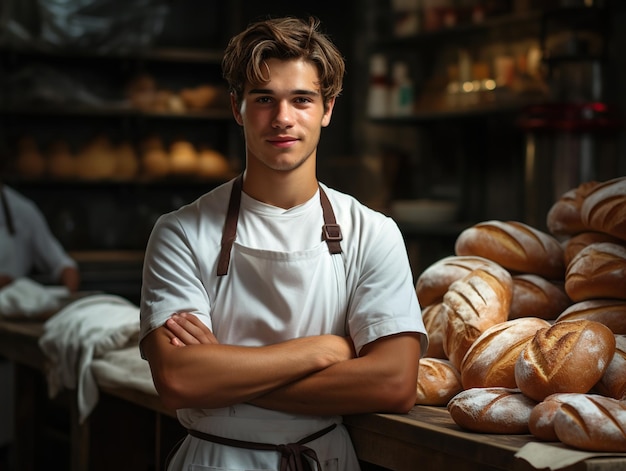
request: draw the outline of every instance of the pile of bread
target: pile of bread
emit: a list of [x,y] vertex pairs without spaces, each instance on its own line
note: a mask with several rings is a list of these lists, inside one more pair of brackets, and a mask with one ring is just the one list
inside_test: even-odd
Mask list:
[[111,180],[126,181],[134,179],[158,179],[173,176],[182,176],[198,179],[225,178],[230,177],[233,172],[230,163],[222,153],[207,146],[196,146],[191,142],[183,138],[175,139],[167,146],[159,136],[147,137],[137,145],[128,140],[114,141],[104,133],[99,133],[75,151],[65,139],[57,139],[43,150],[36,140],[31,136],[22,137],[18,142],[15,163],[16,173],[23,178],[36,179],[46,177],[62,180]]
[[559,441],[575,448],[597,451],[626,452],[626,176],[602,182],[586,182],[562,195],[552,206],[547,216],[547,232],[519,222],[490,220],[469,227],[458,236],[454,248],[455,254],[440,260],[425,269],[417,280],[416,289],[430,341],[425,357],[420,360],[416,404],[446,406],[453,420],[464,429],[477,432],[523,434],[530,433],[542,440]]

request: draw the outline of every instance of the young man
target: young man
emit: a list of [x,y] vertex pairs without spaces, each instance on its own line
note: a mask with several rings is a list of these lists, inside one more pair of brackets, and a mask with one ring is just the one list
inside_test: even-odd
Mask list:
[[170,470],[205,469],[306,469],[316,462],[319,469],[356,470],[360,469],[347,432],[341,424],[341,415],[370,412],[407,412],[414,404],[418,363],[427,341],[402,235],[392,220],[359,204],[355,199],[318,183],[316,175],[316,151],[322,128],[328,125],[343,81],[344,60],[314,20],[287,18],[256,22],[230,41],[223,61],[224,75],[230,86],[233,113],[245,136],[247,166],[241,177],[223,185],[181,209],[162,217],[155,226],[146,251],[141,307],[141,347],[164,405],[177,409],[179,420],[190,432],[172,460]]

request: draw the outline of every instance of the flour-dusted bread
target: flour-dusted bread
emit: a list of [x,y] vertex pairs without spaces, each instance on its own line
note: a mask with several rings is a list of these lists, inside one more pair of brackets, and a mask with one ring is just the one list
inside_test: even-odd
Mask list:
[[622,245],[604,242],[591,244],[580,251],[568,265],[565,277],[565,289],[569,297],[574,301],[579,301],[602,298],[626,299],[626,247]]
[[551,325],[545,320],[534,317],[525,317],[496,324],[484,331],[473,343],[465,355],[461,367],[461,378],[464,389],[479,387],[496,387],[517,388],[515,377],[515,364],[522,350],[539,329],[547,328]]
[[493,325],[498,324],[507,320],[512,296],[512,279],[510,275],[505,280],[486,271],[478,269],[472,272],[465,277],[454,282],[445,294],[442,305],[446,311],[447,323],[443,346],[447,357],[459,370],[464,356],[474,341],[486,330]]
[[626,335],[616,335],[616,346],[615,353],[606,370],[600,380],[593,388],[596,392],[602,395],[620,400],[626,400]]
[[478,269],[482,269],[491,273],[496,276],[505,278],[509,275],[506,270],[494,261],[478,256],[460,256],[452,255],[441,259],[432,264],[423,271],[418,278],[416,284],[416,293],[421,306],[428,306],[435,303],[441,302],[445,293],[453,282],[462,278],[474,270]]
[[563,311],[573,303],[565,291],[563,282],[555,280],[548,280],[538,275],[530,274],[520,274],[513,276],[513,294],[509,316],[509,319],[513,319],[525,317],[537,317],[548,320],[556,319]]
[[419,363],[417,385],[416,404],[424,405],[443,406],[447,405],[450,399],[463,390],[460,374],[456,367],[447,360],[434,358],[420,358]]
[[518,388],[526,395],[540,402],[551,394],[569,392],[586,393],[601,379],[615,352],[615,338],[613,332],[606,326],[597,322],[584,320],[559,321],[548,328],[539,330],[522,351],[515,365],[515,377]]
[[598,395],[588,394],[581,394],[576,397],[570,397],[560,407],[556,413],[554,420],[554,429],[559,440],[565,444],[583,450],[603,452],[626,452],[626,402]]
[[563,242],[565,267],[567,267],[571,262],[577,253],[584,248],[594,243],[609,242],[626,246],[626,241],[620,239],[605,233],[595,232],[583,232],[567,239]]
[[528,425],[530,414],[536,403],[516,389],[502,388],[471,388],[460,392],[449,401],[447,408],[454,422],[461,427],[468,430],[478,432],[500,434],[525,434],[529,432]]
[[603,182],[593,187],[589,193],[584,198],[581,208],[581,221],[591,230],[606,233],[626,241],[626,176]]
[[610,328],[614,334],[626,334],[626,300],[610,299],[593,299],[572,304],[557,317],[556,321],[583,319],[599,322]]
[[554,429],[554,419],[559,408],[570,397],[576,397],[581,393],[556,393],[547,397],[536,405],[530,413],[529,422],[529,429],[530,433],[540,440],[549,441],[557,441],[559,440]]
[[551,234],[558,235],[574,235],[588,230],[586,224],[582,221],[581,210],[584,199],[600,182],[590,181],[581,183],[578,187],[570,189],[566,192],[556,201],[548,211],[546,221],[547,227]]
[[455,244],[455,254],[480,256],[494,261],[511,272],[518,273],[530,273],[557,280],[564,278],[565,270],[562,245],[555,237],[523,223],[515,221],[503,221],[491,220],[477,224],[462,231],[457,238]]
[[428,348],[423,357],[447,359],[443,346],[447,322],[447,312],[443,306],[442,302],[438,302],[422,309],[422,317],[429,340]]

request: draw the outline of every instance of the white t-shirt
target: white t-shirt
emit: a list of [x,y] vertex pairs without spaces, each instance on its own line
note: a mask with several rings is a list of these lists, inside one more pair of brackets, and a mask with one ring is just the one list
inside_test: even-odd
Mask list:
[[15,234],[10,234],[5,213],[0,204],[0,273],[8,274],[15,279],[31,275],[35,270],[48,275],[57,280],[64,268],[77,266],[75,262],[65,251],[59,242],[51,232],[43,215],[36,205],[30,200],[11,188],[5,185],[3,191],[14,225]]
[[[344,236],[341,245],[343,253],[333,257],[343,257],[346,275],[347,310],[344,323],[358,351],[367,343],[382,337],[402,332],[417,332],[421,334],[422,352],[426,352],[427,340],[402,234],[393,220],[364,206],[351,196],[324,187]],[[142,292],[140,307],[141,317],[141,338],[164,323],[174,312],[186,310],[196,313],[210,328],[213,302],[220,285],[220,277],[215,276],[224,221],[232,186],[229,182],[204,195],[192,203],[161,217],[155,225],[148,243],[144,265]],[[323,216],[318,193],[304,204],[286,210],[261,203],[243,193],[235,243],[245,247],[281,252],[303,252],[320,245]]]

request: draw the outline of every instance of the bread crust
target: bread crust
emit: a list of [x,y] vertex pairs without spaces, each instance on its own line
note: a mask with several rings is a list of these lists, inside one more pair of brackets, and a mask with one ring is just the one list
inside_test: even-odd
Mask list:
[[622,335],[616,335],[616,346],[615,353],[605,372],[599,382],[594,386],[594,390],[601,395],[620,400],[626,400],[626,336]]
[[452,363],[445,359],[429,358],[421,358],[419,364],[416,393],[416,404],[424,405],[443,406],[447,405],[450,399],[463,390],[460,373]]
[[547,213],[546,222],[547,227],[551,234],[556,235],[573,235],[588,230],[586,224],[582,221],[581,210],[584,198],[600,183],[596,181],[582,182],[578,187],[570,189],[566,192],[556,201],[553,204]]
[[507,320],[512,296],[512,277],[503,280],[483,270],[475,270],[465,277],[454,282],[444,296],[442,305],[446,312],[447,323],[443,346],[446,356],[459,370],[464,356],[471,345],[484,331],[493,325],[498,324]]
[[587,231],[573,236],[562,243],[564,250],[564,260],[566,267],[569,265],[578,252],[589,245],[594,243],[605,242],[610,242],[626,246],[626,241],[624,241],[611,235],[599,232],[591,232]]
[[590,229],[595,231],[602,232],[626,240],[626,177],[619,177],[601,183],[595,186],[584,198],[581,208],[581,221]]
[[530,433],[541,440],[548,441],[559,441],[558,437],[554,428],[554,419],[558,410],[563,403],[567,401],[568,397],[575,397],[580,393],[556,393],[547,397],[536,405],[530,413],[529,422],[529,429]]
[[538,275],[530,274],[520,274],[513,277],[513,294],[509,316],[509,319],[515,319],[525,317],[537,317],[548,320],[556,319],[563,311],[573,303],[565,291],[563,282],[555,280],[553,281],[548,280]]
[[466,229],[460,233],[455,242],[455,254],[480,256],[492,260],[513,273],[530,273],[557,280],[564,278],[565,268],[563,256],[563,249],[559,241],[553,236],[521,222],[489,220],[475,225]]
[[574,301],[582,301],[591,299],[604,298],[626,299],[626,246],[605,242],[603,243],[594,243],[581,250],[568,265],[565,278],[565,289],[569,297]]
[[556,320],[558,322],[568,320],[584,319],[598,322],[603,324],[610,328],[614,334],[626,334],[626,301],[615,299],[593,299],[575,303],[570,306],[559,315]]
[[528,424],[529,416],[536,403],[516,389],[500,388],[473,388],[462,391],[450,400],[447,407],[450,414],[455,423],[461,427],[468,430],[478,432],[500,434],[524,434],[529,433]]
[[422,310],[422,317],[429,340],[427,351],[425,352],[424,357],[447,359],[443,346],[447,321],[447,317],[446,311],[441,302],[439,302],[428,306]]
[[488,328],[476,339],[467,352],[463,360],[461,368],[461,378],[464,389],[478,387],[496,387],[517,388],[515,377],[515,364],[522,350],[539,329],[547,328],[551,325],[543,319],[531,317],[506,321]]
[[585,320],[559,321],[548,328],[539,330],[522,351],[515,364],[515,377],[518,388],[527,396],[539,401],[554,393],[586,393],[599,381],[607,368],[615,352],[615,336],[609,328],[597,322]]

